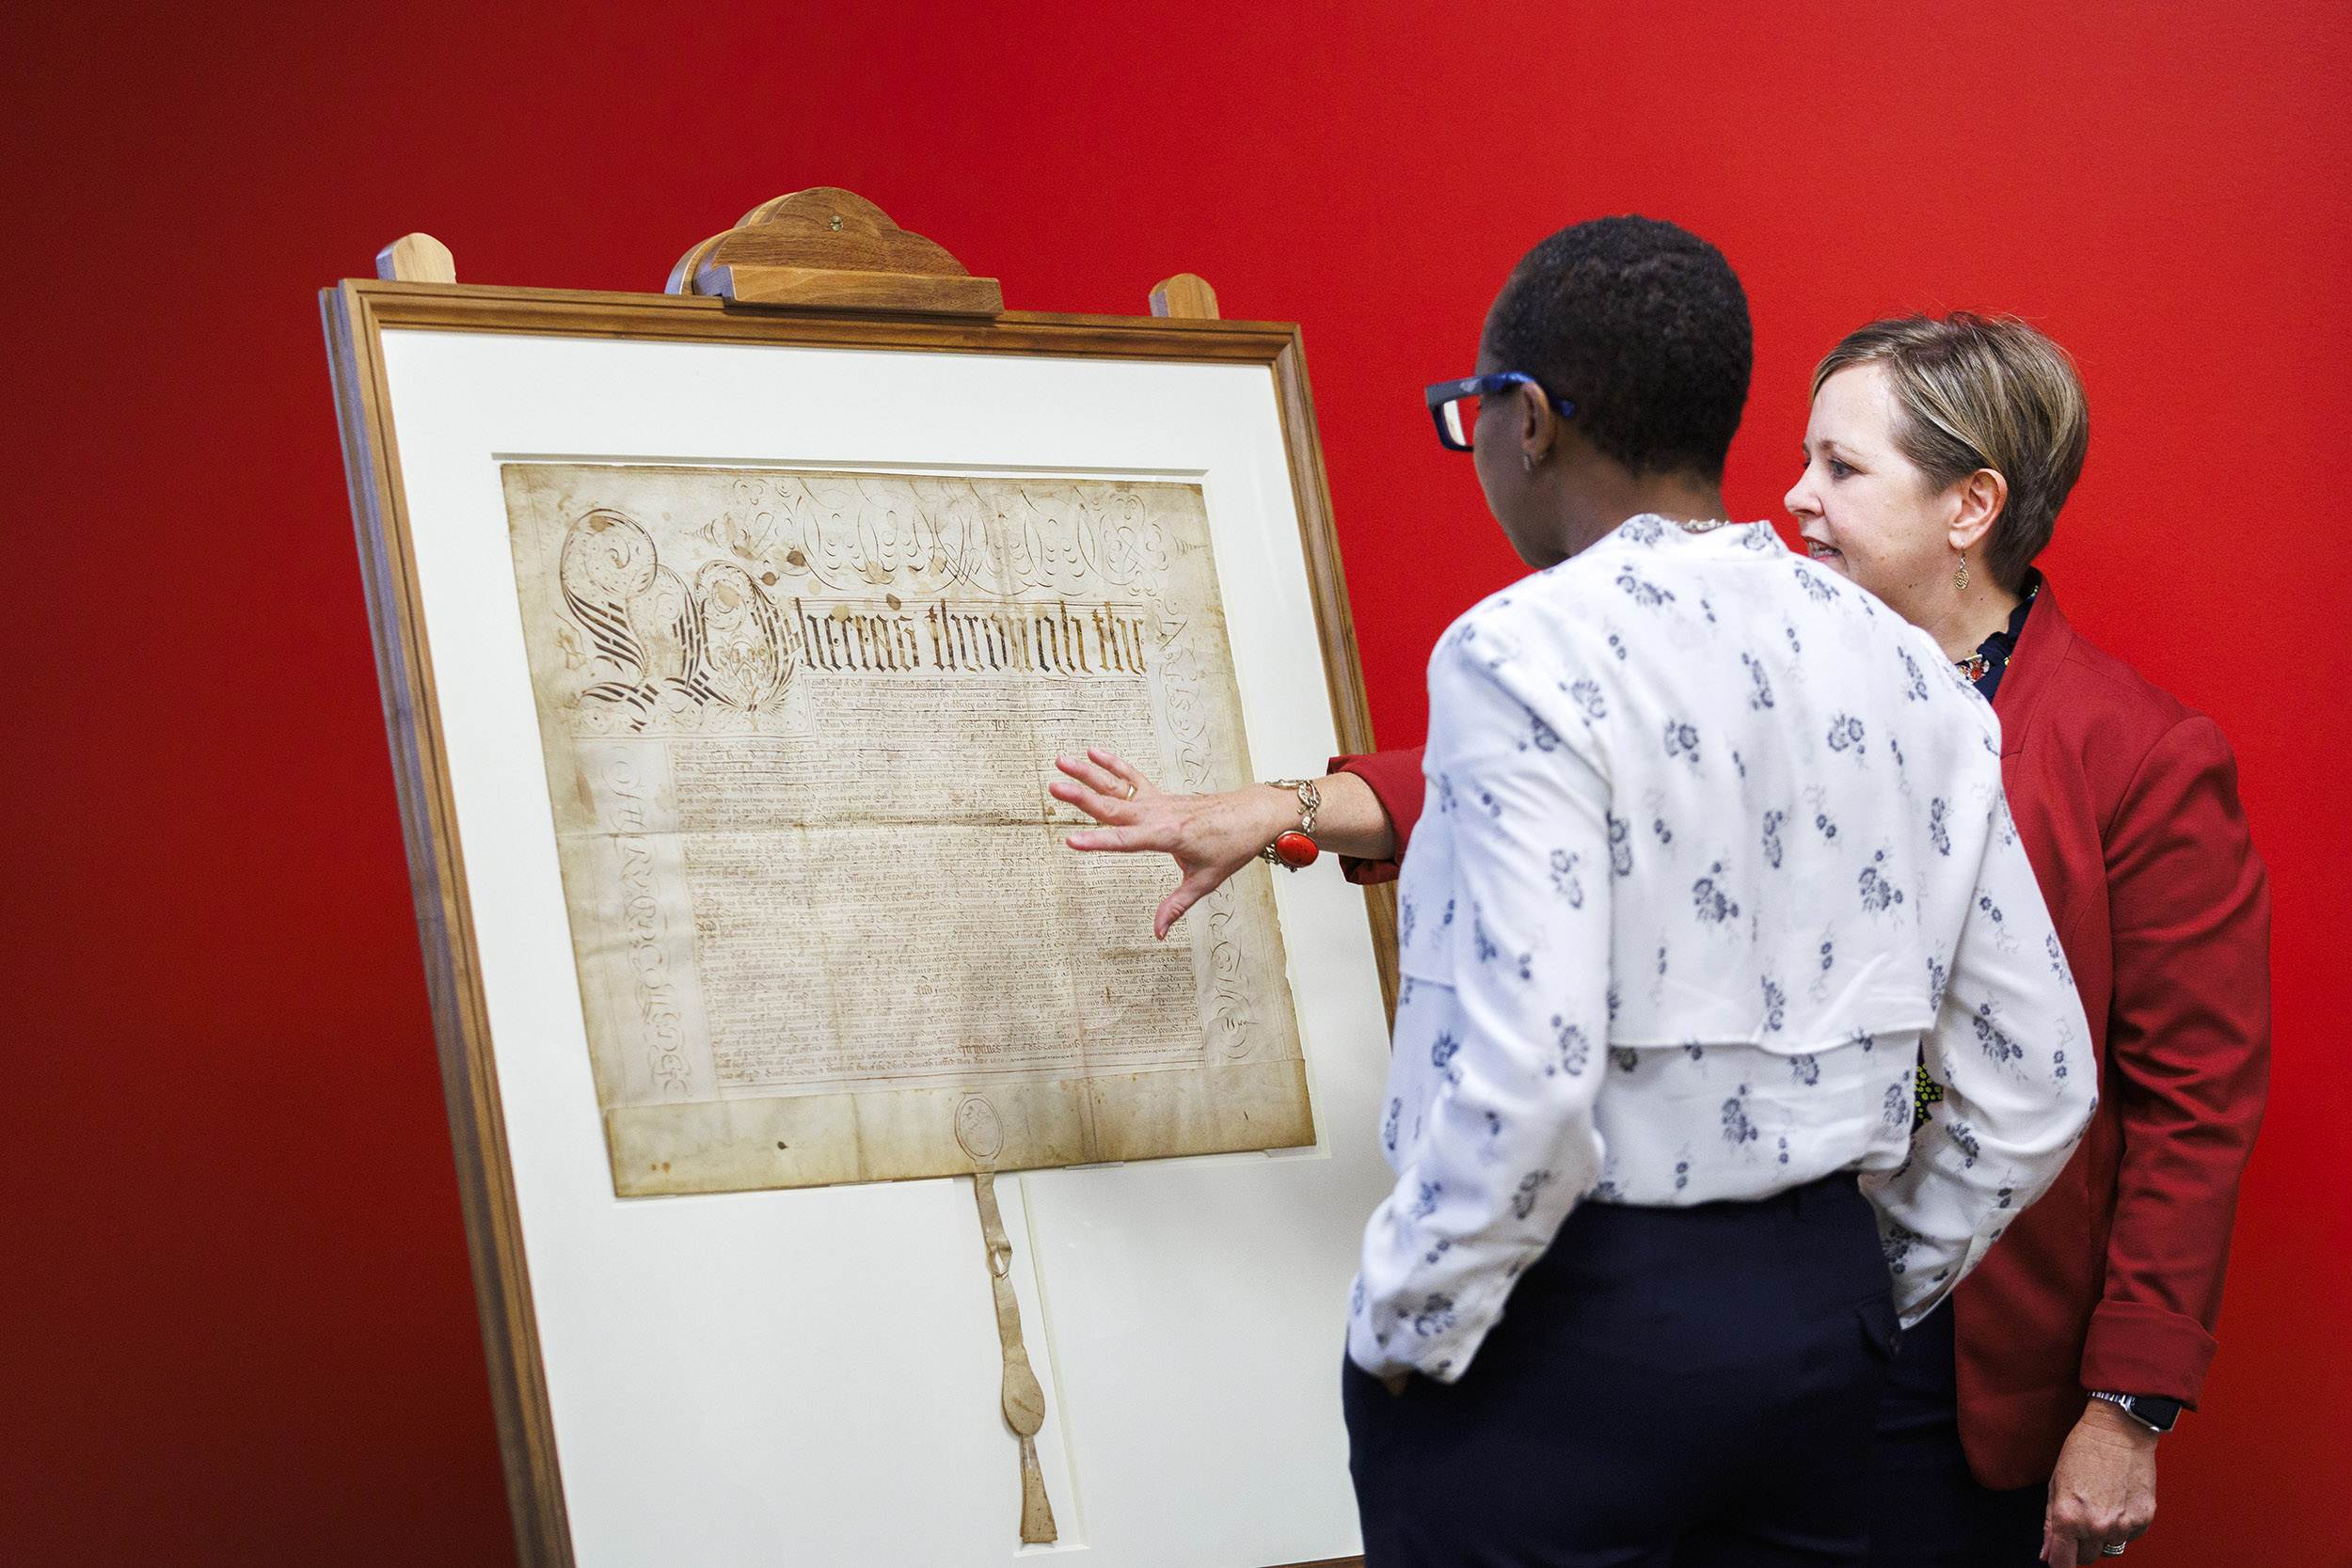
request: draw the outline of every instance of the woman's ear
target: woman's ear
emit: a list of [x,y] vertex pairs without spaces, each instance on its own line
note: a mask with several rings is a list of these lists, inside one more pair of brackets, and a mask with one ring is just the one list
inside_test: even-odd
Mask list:
[[1539,464],[1550,456],[1557,442],[1561,421],[1543,390],[1537,386],[1522,382],[1513,388],[1520,450],[1529,465]]
[[2006,508],[2007,479],[1995,469],[1979,468],[1959,483],[1958,507],[1948,529],[1949,543],[1956,551],[1965,552],[1985,537]]

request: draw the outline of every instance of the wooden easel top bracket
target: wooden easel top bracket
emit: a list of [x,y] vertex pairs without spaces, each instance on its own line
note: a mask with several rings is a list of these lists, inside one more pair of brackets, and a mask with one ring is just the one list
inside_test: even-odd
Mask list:
[[[871,202],[840,187],[814,187],[771,199],[749,212],[738,225],[691,247],[673,268],[665,291],[668,294],[724,298],[738,303],[823,310],[888,311],[994,320],[1006,314],[998,280],[973,277],[943,245],[901,229]],[[430,234],[408,233],[384,247],[376,257],[378,277],[391,281],[453,283],[456,277],[450,248]],[[1152,316],[1175,320],[1219,320],[1217,297],[1205,279],[1182,272],[1155,285],[1149,295]]]
[[882,210],[851,192],[834,187],[814,187],[771,199],[747,214],[737,226],[691,248],[671,272],[667,293],[721,296],[739,303],[993,318],[1005,312],[998,280],[975,277],[944,247],[923,236],[902,230]]

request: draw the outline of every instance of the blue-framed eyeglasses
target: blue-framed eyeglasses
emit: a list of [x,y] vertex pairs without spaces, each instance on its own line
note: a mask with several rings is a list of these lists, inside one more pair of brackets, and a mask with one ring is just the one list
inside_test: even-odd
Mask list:
[[1431,384],[1425,389],[1425,400],[1433,417],[1440,442],[1448,451],[1471,451],[1479,399],[1502,393],[1518,384],[1534,386],[1563,417],[1573,417],[1577,405],[1569,400],[1551,397],[1534,377],[1521,372],[1500,372]]

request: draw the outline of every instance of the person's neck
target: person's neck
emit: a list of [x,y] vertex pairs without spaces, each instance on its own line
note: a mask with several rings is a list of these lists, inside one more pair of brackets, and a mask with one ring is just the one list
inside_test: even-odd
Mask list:
[[1973,657],[1987,639],[2005,628],[2022,597],[1997,586],[1987,577],[1979,578],[1964,591],[1948,592],[1942,606],[1915,623],[1934,638],[1947,658],[1956,662]]
[[1687,472],[1634,476],[1620,468],[1609,476],[1581,510],[1583,528],[1569,527],[1568,555],[1577,554],[1636,515],[1653,515],[1674,523],[1723,520],[1728,517],[1719,483]]
[[1615,514],[1608,528],[1613,529],[1633,515],[1653,515],[1675,523],[1720,520],[1727,517],[1720,484],[1686,472],[1629,477],[1624,494],[1611,499],[1608,508]]

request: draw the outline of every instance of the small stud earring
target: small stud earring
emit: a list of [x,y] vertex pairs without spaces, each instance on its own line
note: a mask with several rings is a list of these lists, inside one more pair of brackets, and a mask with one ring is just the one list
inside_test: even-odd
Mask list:
[[1531,475],[1534,465],[1532,455],[1523,451],[1522,455],[1523,469]]
[[1956,590],[1965,592],[1969,586],[1970,578],[1964,558],[1954,573],[1953,582]]

